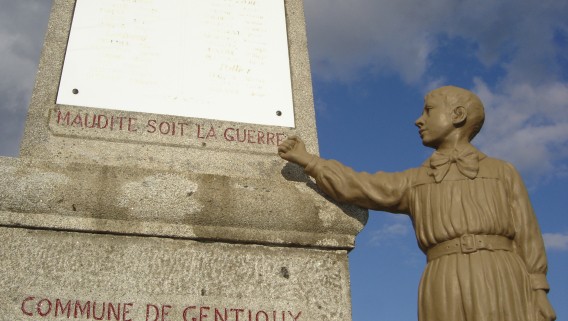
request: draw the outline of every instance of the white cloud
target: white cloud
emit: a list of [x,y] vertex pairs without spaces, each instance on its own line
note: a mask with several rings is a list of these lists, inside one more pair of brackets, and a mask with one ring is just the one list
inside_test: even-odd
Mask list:
[[564,251],[568,250],[568,234],[554,233],[544,233],[543,236],[546,248],[549,250],[557,250]]
[[568,159],[568,84],[557,82],[541,86],[533,86],[526,84],[514,84],[503,86],[500,92],[492,91],[482,80],[476,80],[476,90],[486,107],[486,115],[487,119],[483,129],[476,141],[487,154],[510,161],[525,175],[530,182],[536,182],[552,175],[566,175],[566,168],[562,164]]
[[407,217],[401,219],[393,218],[389,224],[385,224],[382,228],[371,233],[370,244],[378,246],[388,243],[407,236],[412,231],[412,227]]
[[[422,2],[417,6],[415,1],[388,1],[366,0],[349,1],[323,0],[323,1],[305,1],[311,59],[313,70],[318,77],[331,80],[336,79],[348,80],[354,78],[359,71],[366,70],[396,73],[409,82],[416,82],[426,70],[428,54],[432,51],[435,44],[428,30],[423,28],[424,24],[434,21],[444,13],[439,7],[446,1]],[[428,15],[429,12],[438,12],[435,16]]]
[[13,156],[17,154],[19,142],[23,131],[24,121],[33,85],[47,22],[51,1],[37,0],[20,1],[0,0],[0,45],[0,75],[0,112],[2,116],[0,120],[0,155],[8,155]]
[[361,70],[395,73],[410,84],[424,78],[430,64],[430,56],[439,46],[438,37],[462,38],[475,44],[477,49],[472,53],[486,66],[501,64],[512,79],[529,81],[535,83],[555,77],[558,53],[562,50],[554,41],[555,33],[567,33],[568,27],[565,17],[568,12],[568,3],[561,1],[550,1],[544,6],[541,1],[531,0],[521,2],[509,1],[489,1],[481,2],[473,0],[461,1],[443,0],[426,2],[417,0],[353,0],[349,1],[333,0],[305,1],[311,59],[314,72],[319,78],[347,80],[356,77]]
[[439,62],[432,59],[443,48],[440,38],[462,39],[470,45],[462,55],[475,58],[488,69],[499,70],[499,78],[482,70],[470,70],[475,87],[487,107],[487,121],[482,133],[476,141],[487,154],[512,161],[531,182],[568,173],[565,165],[568,160],[568,73],[562,63],[568,60],[568,1],[547,1],[545,6],[538,0],[516,1],[460,1],[444,0],[429,2],[414,0],[389,1],[385,0],[314,0],[305,2],[312,67],[316,79],[350,81],[365,72],[397,75],[409,84],[425,90],[444,84],[450,77],[442,72],[442,76],[429,76],[428,72]]

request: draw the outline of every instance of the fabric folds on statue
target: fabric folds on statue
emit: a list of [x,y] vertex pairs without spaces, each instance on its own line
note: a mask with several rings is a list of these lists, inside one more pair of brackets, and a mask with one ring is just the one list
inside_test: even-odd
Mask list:
[[[319,187],[337,200],[353,203],[371,209],[408,214],[412,220],[420,248],[425,252],[437,244],[466,235],[497,235],[513,240],[513,251],[497,250],[493,251],[483,250],[468,254],[462,253],[450,254],[433,260],[427,264],[421,281],[419,295],[419,321],[465,321],[469,320],[486,321],[532,321],[534,289],[548,289],[545,276],[547,265],[543,241],[525,188],[516,170],[508,163],[488,157],[473,149],[478,161],[477,173],[473,179],[460,170],[461,177],[444,178],[438,182],[431,174],[430,159],[421,167],[398,173],[359,173],[334,161],[316,159],[306,168],[306,172],[315,178]],[[448,166],[458,166],[458,161],[449,162]]]

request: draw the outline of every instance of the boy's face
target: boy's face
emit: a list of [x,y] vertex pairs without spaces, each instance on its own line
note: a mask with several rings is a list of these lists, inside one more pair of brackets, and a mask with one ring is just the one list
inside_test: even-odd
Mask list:
[[429,147],[436,149],[442,145],[449,135],[455,128],[451,118],[451,112],[450,108],[446,107],[444,100],[437,96],[428,95],[425,99],[425,105],[422,115],[416,120],[415,124],[419,129],[419,133],[421,137],[423,145]]

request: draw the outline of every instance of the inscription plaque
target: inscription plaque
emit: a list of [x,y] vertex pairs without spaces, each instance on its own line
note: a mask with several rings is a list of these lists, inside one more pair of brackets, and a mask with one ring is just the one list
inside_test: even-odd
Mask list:
[[211,119],[288,127],[295,127],[284,3],[279,0],[77,0],[57,98],[58,104]]

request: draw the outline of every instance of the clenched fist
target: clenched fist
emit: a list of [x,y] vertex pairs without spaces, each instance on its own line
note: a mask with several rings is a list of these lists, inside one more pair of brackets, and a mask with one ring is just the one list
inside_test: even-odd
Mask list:
[[291,136],[283,142],[278,146],[278,155],[282,158],[286,160],[297,164],[305,168],[313,156],[313,155],[307,152],[304,142],[300,138],[296,136]]

